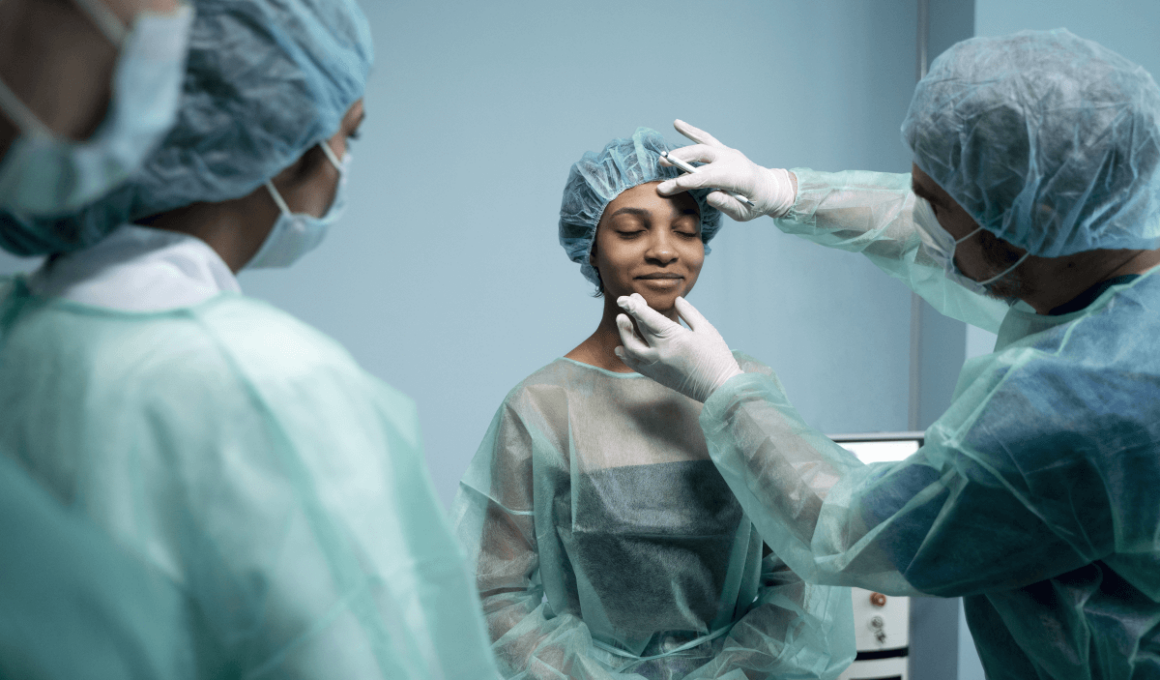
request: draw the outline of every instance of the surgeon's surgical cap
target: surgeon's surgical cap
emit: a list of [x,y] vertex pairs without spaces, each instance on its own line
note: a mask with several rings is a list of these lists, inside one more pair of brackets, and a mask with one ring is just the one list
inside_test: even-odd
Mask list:
[[77,250],[92,245],[121,224],[198,202],[219,202],[248,195],[319,142],[335,135],[351,105],[362,97],[374,54],[368,22],[355,0],[191,0],[197,14],[191,31],[187,70],[175,126],[141,168],[124,185],[77,212],[58,217],[26,220],[0,211],[0,246],[20,256]]
[[957,44],[937,58],[918,85],[902,129],[904,139],[913,151],[915,164],[950,194],[984,229],[1038,257],[1058,257],[1095,249],[1154,249],[1160,244],[1160,89],[1146,70],[1100,45],[1062,30],[1026,31],[999,38],[974,38]]
[[[601,286],[599,275],[590,263],[590,256],[599,222],[606,206],[624,191],[642,184],[678,177],[683,173],[676,168],[660,166],[660,154],[684,145],[670,145],[657,131],[640,127],[630,139],[614,139],[600,153],[587,152],[571,168],[563,195],[559,227],[559,240],[572,261],[580,264],[583,275],[597,287]],[[719,230],[721,219],[720,212],[705,201],[709,190],[688,191],[699,208],[702,241],[706,244]],[[711,250],[705,245],[706,255]]]

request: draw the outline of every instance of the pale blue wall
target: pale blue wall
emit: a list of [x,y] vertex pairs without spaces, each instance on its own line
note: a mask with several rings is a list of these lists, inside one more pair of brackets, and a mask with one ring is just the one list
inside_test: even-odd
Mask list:
[[976,33],[982,36],[996,36],[1025,29],[1049,29],[1063,27],[1082,37],[1096,41],[1144,67],[1155,77],[1160,77],[1160,42],[1156,39],[1160,26],[1160,2],[1154,0],[976,0]]
[[[322,249],[290,272],[243,276],[243,286],[336,335],[368,369],[418,400],[428,457],[439,493],[448,503],[500,400],[520,379],[583,341],[597,326],[602,305],[557,243],[556,227],[561,191],[571,162],[644,124],[675,138],[670,120],[681,116],[770,165],[907,171],[909,160],[897,133],[914,84],[914,0],[789,2],[594,2],[404,3],[366,2],[376,39],[377,65],[367,96],[368,122],[353,165],[351,210]],[[859,257],[822,249],[778,233],[769,221],[727,226],[715,241],[693,300],[733,344],[773,364],[807,419],[828,431],[899,429],[906,425],[909,294]]]
[[[595,329],[602,306],[556,242],[556,224],[561,191],[571,162],[644,124],[675,138],[670,121],[679,116],[711,131],[766,165],[908,171],[910,161],[897,133],[914,84],[915,0],[853,0],[705,3],[685,1],[503,2],[365,2],[376,40],[377,63],[366,97],[368,119],[352,165],[350,210],[320,250],[289,271],[242,275],[242,285],[337,337],[368,370],[417,399],[428,457],[439,495],[447,504],[503,395],[526,375],[575,346]],[[903,429],[907,423],[909,294],[858,256],[832,252],[784,235],[765,220],[722,230],[692,299],[734,345],[773,364],[807,420],[828,432]],[[4,258],[0,270],[17,266]]]

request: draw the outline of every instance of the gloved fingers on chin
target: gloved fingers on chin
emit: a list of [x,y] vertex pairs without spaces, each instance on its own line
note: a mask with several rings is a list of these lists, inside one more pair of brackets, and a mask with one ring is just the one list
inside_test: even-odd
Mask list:
[[725,146],[709,133],[679,119],[674,120],[674,128],[681,134],[693,141],[699,144],[706,144],[721,147]]
[[627,299],[623,298],[618,299],[619,305],[637,321],[637,328],[647,341],[650,336],[659,336],[673,326],[673,322],[658,312],[652,309],[640,295],[635,293]]
[[679,315],[694,332],[701,330],[715,330],[714,328],[696,308],[683,297],[677,297],[675,301],[675,306]]
[[630,319],[624,314],[617,315],[617,329],[623,346],[634,351],[642,351],[648,349],[648,345],[637,335]]

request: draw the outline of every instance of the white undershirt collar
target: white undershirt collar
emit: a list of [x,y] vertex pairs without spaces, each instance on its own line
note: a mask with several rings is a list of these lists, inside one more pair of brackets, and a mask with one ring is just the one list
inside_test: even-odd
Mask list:
[[237,279],[218,254],[205,242],[195,237],[175,232],[127,224],[118,228],[97,244],[84,250],[51,258],[27,279],[32,294],[48,297],[58,297],[88,305],[135,312],[158,312],[197,305],[223,292],[241,293]]

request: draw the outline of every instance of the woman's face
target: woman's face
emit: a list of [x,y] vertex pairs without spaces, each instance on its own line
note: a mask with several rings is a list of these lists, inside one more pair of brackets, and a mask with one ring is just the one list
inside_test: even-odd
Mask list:
[[650,182],[624,191],[606,207],[598,226],[590,263],[599,271],[606,296],[612,299],[638,292],[653,309],[663,312],[671,310],[677,297],[687,295],[694,287],[704,260],[704,246],[700,237],[700,215],[694,199],[685,192],[672,197],[662,197],[656,191],[657,182]]
[[[326,213],[335,198],[339,179],[339,172],[325,156],[322,150],[315,146],[305,152],[298,162],[282,171],[272,182],[286,201],[292,212],[309,214],[320,217]],[[351,106],[341,123],[339,131],[326,142],[339,160],[344,159],[348,150],[348,140],[357,138],[359,128],[365,117],[363,102],[361,98]],[[266,193],[259,188],[260,193]]]

